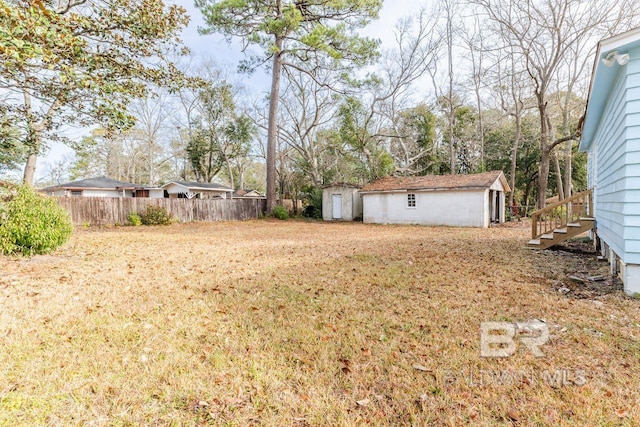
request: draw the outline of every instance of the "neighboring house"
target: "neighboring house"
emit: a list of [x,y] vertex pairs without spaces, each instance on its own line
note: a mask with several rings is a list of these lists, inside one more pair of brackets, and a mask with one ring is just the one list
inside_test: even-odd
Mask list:
[[249,190],[242,189],[235,191],[233,195],[234,198],[241,198],[250,197],[254,198],[256,197],[260,198],[266,196],[262,194],[256,190]]
[[418,224],[436,226],[486,227],[492,223],[505,222],[505,193],[511,191],[507,181],[501,170],[471,175],[437,175],[410,177],[386,177],[362,187],[363,219],[365,223],[400,224]]
[[163,197],[163,191],[158,188],[153,188],[121,181],[102,176],[81,180],[75,181],[48,187],[39,190],[51,196],[72,196],[95,197],[155,197],[159,198]]
[[219,184],[213,183],[183,182],[185,181],[172,181],[163,185],[162,188],[169,196],[169,198],[184,198],[191,199],[195,198],[200,199],[227,198],[231,198],[235,190]]
[[362,218],[362,198],[359,192],[361,187],[351,184],[337,183],[323,187],[322,212],[323,220],[328,221],[334,220],[343,221],[351,221]]
[[622,279],[627,293],[640,293],[640,29],[636,29],[604,40],[599,43],[591,81],[587,107],[579,149],[588,153],[588,183],[593,192],[593,213],[596,225],[596,237],[602,252],[610,261],[612,274],[618,273]]
[[159,187],[144,187],[141,189],[136,189],[135,196],[136,197],[161,198],[165,198],[165,194],[163,188]]

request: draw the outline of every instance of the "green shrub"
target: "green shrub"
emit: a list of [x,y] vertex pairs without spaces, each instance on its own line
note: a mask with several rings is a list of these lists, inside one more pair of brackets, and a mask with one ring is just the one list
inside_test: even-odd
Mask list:
[[322,218],[322,188],[310,186],[304,190],[304,197],[303,199],[306,205],[303,212],[303,216],[311,218],[320,219]]
[[290,217],[289,216],[288,212],[284,206],[280,205],[276,205],[273,210],[273,216],[281,220],[286,220]]
[[7,254],[20,253],[24,255],[41,254],[48,253],[65,243],[71,235],[73,227],[68,213],[53,200],[36,192],[30,186],[18,186],[14,196],[6,198],[6,202],[0,202],[0,252]]
[[168,225],[174,222],[174,219],[171,214],[169,214],[165,208],[161,206],[150,205],[146,208],[145,212],[140,215],[140,219],[142,224],[147,225]]
[[138,214],[134,213],[130,213],[128,217],[128,221],[130,225],[135,226],[140,226],[142,223],[141,217]]

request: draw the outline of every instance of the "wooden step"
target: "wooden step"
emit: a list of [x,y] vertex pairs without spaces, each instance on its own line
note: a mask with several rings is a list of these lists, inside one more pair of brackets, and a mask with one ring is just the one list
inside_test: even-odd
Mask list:
[[584,233],[592,229],[593,225],[591,221],[586,221],[586,224],[570,223],[565,227],[556,229],[551,233],[546,233],[535,239],[532,239],[527,243],[527,247],[539,249],[546,249],[557,244]]
[[[592,190],[587,190],[568,197],[568,198],[538,210],[531,215],[532,221],[533,238],[527,242],[527,246],[532,248],[545,249],[594,229],[595,225],[595,219],[593,216],[592,204],[593,205]],[[582,210],[575,210],[571,208],[574,204],[578,204]],[[575,217],[572,215],[566,216],[574,211],[576,215],[584,214],[586,216]],[[553,231],[548,231],[549,226],[556,227]],[[569,223],[562,223],[566,220]]]

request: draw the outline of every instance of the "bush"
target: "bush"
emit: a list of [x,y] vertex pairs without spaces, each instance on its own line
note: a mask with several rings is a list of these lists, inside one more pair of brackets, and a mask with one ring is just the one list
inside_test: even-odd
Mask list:
[[280,205],[276,205],[273,210],[273,216],[281,220],[286,220],[290,217],[289,216],[288,212],[284,206]]
[[128,217],[128,221],[130,225],[135,226],[140,226],[142,223],[141,217],[139,215],[135,213],[131,213]]
[[13,197],[7,197],[5,202],[0,202],[0,252],[5,254],[20,253],[24,255],[43,254],[51,252],[66,242],[72,233],[73,227],[69,214],[52,199],[38,193],[28,186],[18,186]]
[[151,205],[146,208],[145,212],[140,215],[141,222],[145,225],[168,225],[174,222],[174,218],[170,215],[164,207]]
[[322,188],[312,186],[307,188],[304,192],[304,201],[306,206],[303,212],[303,216],[311,218],[320,219],[322,218]]

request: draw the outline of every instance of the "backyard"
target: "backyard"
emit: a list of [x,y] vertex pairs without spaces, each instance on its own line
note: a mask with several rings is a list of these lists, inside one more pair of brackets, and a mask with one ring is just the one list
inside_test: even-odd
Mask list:
[[[167,227],[78,228],[67,244],[49,256],[0,257],[0,425],[361,425],[585,425],[637,425],[640,421],[640,300],[625,296],[615,279],[594,283],[570,280],[568,276],[604,275],[608,267],[593,256],[565,251],[533,251],[524,247],[530,232],[525,223],[488,229],[437,228],[295,221],[257,220],[244,222],[175,224]],[[480,326],[482,322],[521,322],[536,319],[545,321],[551,339],[540,347],[545,356],[536,358],[517,338],[515,355],[503,358],[480,357]]]

